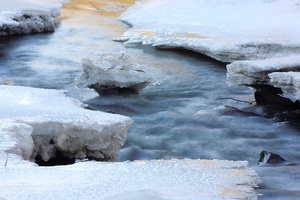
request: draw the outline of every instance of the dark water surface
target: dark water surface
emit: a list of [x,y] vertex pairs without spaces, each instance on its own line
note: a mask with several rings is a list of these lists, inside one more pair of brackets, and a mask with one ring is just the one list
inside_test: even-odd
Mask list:
[[[103,111],[107,111],[128,116],[135,120],[129,131],[127,142],[121,150],[119,156],[119,161],[142,159],[165,159],[178,158],[244,160],[249,161],[250,166],[258,172],[263,182],[258,191],[264,194],[260,199],[295,199],[300,198],[300,161],[299,130],[283,123],[275,123],[272,119],[268,119],[238,111],[225,105],[239,108],[243,110],[260,113],[260,109],[245,103],[238,103],[230,98],[253,101],[253,91],[245,87],[228,87],[226,83],[226,65],[192,52],[182,50],[164,51],[150,47],[138,45],[128,46],[121,43],[112,42],[112,38],[120,36],[127,27],[114,19],[100,16],[95,17],[87,13],[77,14],[63,20],[55,33],[23,36],[0,37],[0,78],[9,79],[20,85],[43,88],[65,89],[69,91],[69,95],[83,101],[91,107]],[[81,74],[81,65],[80,61],[83,57],[105,53],[110,53],[124,51],[131,56],[135,62],[153,67],[165,74],[167,78],[160,85],[148,86],[139,95],[123,96],[100,96],[92,90],[75,88],[73,83],[75,78]],[[263,149],[279,154],[287,160],[297,165],[291,166],[257,166],[259,154]]]

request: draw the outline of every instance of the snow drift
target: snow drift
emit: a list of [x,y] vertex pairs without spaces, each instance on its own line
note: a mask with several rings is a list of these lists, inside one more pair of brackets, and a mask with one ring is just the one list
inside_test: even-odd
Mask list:
[[37,1],[29,0],[12,0],[8,3],[4,0],[0,0],[0,35],[22,34],[35,33],[47,32],[55,30],[56,23],[56,17],[59,16],[62,5],[62,0],[41,0]]
[[22,156],[24,159],[34,161],[37,157],[46,162],[60,154],[67,158],[74,159],[82,159],[87,158],[97,160],[116,160],[120,146],[122,146],[127,136],[127,131],[133,120],[124,116],[110,114],[88,110],[83,108],[83,104],[76,100],[66,97],[63,91],[39,89],[17,86],[0,86],[0,97],[1,101],[0,108],[0,154],[4,154],[4,152],[13,153]]
[[82,61],[83,70],[83,74],[77,79],[75,81],[78,87],[82,88],[86,87],[91,88],[95,90],[100,94],[105,94],[114,92],[117,93],[121,93],[125,91],[130,92],[137,93],[148,85],[151,84],[156,84],[163,79],[162,73],[161,73],[150,67],[136,64],[131,60],[129,56],[123,53],[118,53],[114,54],[103,54],[96,57],[90,58],[84,58]]

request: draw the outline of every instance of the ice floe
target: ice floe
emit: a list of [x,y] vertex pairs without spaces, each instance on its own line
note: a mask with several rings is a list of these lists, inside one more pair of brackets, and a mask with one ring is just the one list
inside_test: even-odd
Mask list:
[[62,5],[62,0],[41,0],[37,1],[31,0],[11,0],[8,2],[4,0],[0,0],[0,35],[22,34],[37,33],[53,31],[55,30],[56,22],[56,17],[59,16]]
[[83,159],[88,158],[98,160],[116,160],[120,146],[124,145],[127,135],[127,131],[132,121],[129,117],[88,110],[83,108],[83,104],[76,100],[65,96],[64,91],[60,91],[47,89],[40,89],[17,86],[6,86],[2,85],[0,88],[0,97],[1,101],[0,108],[0,147],[1,145],[0,154],[5,152],[12,153],[19,155],[26,159],[33,161],[38,157],[45,161],[55,157],[58,153],[70,159]]
[[119,93],[128,92],[137,93],[148,85],[151,84],[157,84],[164,79],[162,73],[154,69],[149,66],[144,66],[140,64],[136,64],[131,60],[129,56],[123,53],[116,53],[114,54],[102,54],[96,57],[90,58],[84,58],[82,61],[83,70],[83,74],[77,79],[75,81],[78,87],[82,88],[86,87],[94,89],[96,91],[100,94],[104,94]]

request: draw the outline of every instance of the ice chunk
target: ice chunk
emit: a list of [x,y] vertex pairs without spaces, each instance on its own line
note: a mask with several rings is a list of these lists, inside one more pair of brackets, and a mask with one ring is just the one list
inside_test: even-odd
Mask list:
[[41,156],[45,162],[56,155],[57,151],[70,158],[78,159],[89,158],[97,160],[116,160],[120,146],[122,146],[127,136],[127,131],[132,121],[130,118],[124,116],[116,115],[88,110],[83,108],[83,104],[76,100],[66,97],[63,91],[40,89],[17,86],[5,86],[3,84],[0,88],[0,97],[1,101],[0,108],[0,127],[2,140],[0,140],[1,151],[11,152],[20,155],[25,159],[35,160],[36,156]]
[[236,61],[228,65],[227,66],[227,83],[230,85],[246,85],[265,84],[272,85],[276,87],[282,88],[285,93],[293,94],[296,98],[300,98],[299,91],[299,76],[298,72],[300,68],[300,56],[289,56],[291,57],[274,58],[259,60]]
[[[294,95],[297,99],[300,99],[300,72],[295,72],[289,71],[291,72],[274,72],[269,74],[270,82],[273,86],[281,88],[284,92]],[[300,68],[300,62],[299,64],[299,70]]]
[[162,73],[148,66],[145,66],[138,64],[133,63],[129,56],[123,53],[119,53],[115,54],[102,54],[97,57],[89,58],[84,58],[82,61],[83,70],[83,74],[77,79],[75,81],[78,87],[88,87],[96,90],[100,94],[105,94],[113,91],[114,92],[120,93],[125,90],[130,92],[137,93],[148,85],[151,84],[156,84],[163,80]]
[[257,186],[259,179],[256,173],[248,168],[246,161],[206,160],[195,160],[185,159],[183,160],[158,160],[127,162],[106,163],[94,162],[80,162],[73,165],[48,168],[28,167],[21,164],[22,168],[10,164],[6,168],[0,165],[0,184],[1,192],[0,197],[7,199],[21,199],[25,197],[29,199],[34,199],[37,197],[41,199],[53,199],[57,198],[66,199],[121,199],[125,200],[140,199],[183,199],[187,200],[202,199],[257,199],[257,194],[253,188]]
[[37,1],[31,0],[9,0],[11,1],[0,0],[0,35],[20,34],[37,33],[50,31],[54,31],[56,24],[56,18],[60,13],[62,5],[62,0],[41,0]]

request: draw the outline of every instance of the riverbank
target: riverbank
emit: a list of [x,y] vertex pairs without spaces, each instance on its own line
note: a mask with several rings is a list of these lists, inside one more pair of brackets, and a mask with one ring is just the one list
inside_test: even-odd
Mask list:
[[299,84],[298,84],[300,64],[300,37],[298,33],[300,26],[299,18],[300,14],[299,1],[291,0],[267,1],[257,0],[249,2],[247,1],[194,1],[176,2],[169,0],[161,2],[158,0],[151,1],[143,1],[133,6],[118,19],[132,27],[120,37],[114,40],[121,41],[125,44],[140,43],[154,46],[160,48],[185,48],[208,56],[220,61],[233,64],[227,65],[227,82],[231,85],[241,85],[248,86],[258,89],[256,85],[265,85],[277,87],[286,96],[292,96],[291,101],[295,102],[299,97]]

